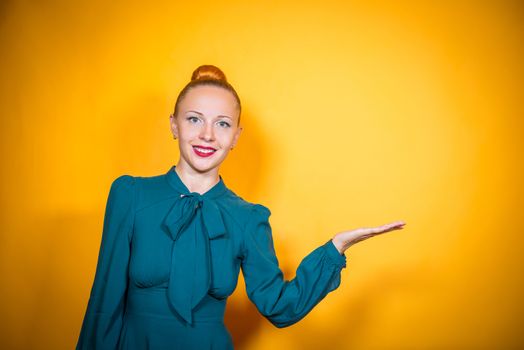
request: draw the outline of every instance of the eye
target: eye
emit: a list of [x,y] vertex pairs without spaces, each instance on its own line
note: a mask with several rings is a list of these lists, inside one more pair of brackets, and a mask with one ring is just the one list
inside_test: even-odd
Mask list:
[[224,121],[220,121],[219,124],[223,127],[229,128],[231,125],[228,123]]
[[191,122],[189,123],[194,123],[198,121],[198,118],[194,116],[190,116],[185,119]]

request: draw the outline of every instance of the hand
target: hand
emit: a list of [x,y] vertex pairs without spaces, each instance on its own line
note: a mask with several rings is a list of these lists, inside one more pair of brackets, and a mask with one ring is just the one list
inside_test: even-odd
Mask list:
[[402,229],[405,224],[405,221],[396,221],[391,223],[376,227],[369,228],[367,227],[360,228],[353,230],[340,232],[335,235],[332,239],[333,242],[338,251],[342,254],[352,245],[358,242],[377,235],[394,230]]

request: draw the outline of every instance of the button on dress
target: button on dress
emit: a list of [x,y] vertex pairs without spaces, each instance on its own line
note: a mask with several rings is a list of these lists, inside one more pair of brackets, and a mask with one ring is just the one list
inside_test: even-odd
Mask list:
[[292,280],[285,280],[276,256],[269,218],[271,211],[263,205],[248,202],[229,189],[220,175],[218,183],[203,194],[189,191],[178,175],[174,165],[165,173],[157,176],[145,177],[122,175],[115,179],[111,185],[106,205],[101,242],[95,275],[76,348],[78,350],[146,350],[233,349],[233,341],[224,323],[224,315],[227,299],[235,290],[241,268],[244,277],[248,298],[265,318],[278,328],[290,326],[303,318],[328,294],[340,286],[342,269],[346,267],[346,256],[338,252],[331,239],[311,251],[300,263]]

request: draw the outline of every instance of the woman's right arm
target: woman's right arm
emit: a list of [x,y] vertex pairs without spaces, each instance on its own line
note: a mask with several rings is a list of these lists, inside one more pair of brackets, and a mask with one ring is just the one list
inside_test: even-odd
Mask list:
[[128,270],[130,254],[130,242],[134,219],[135,183],[135,178],[129,175],[122,175],[113,181],[108,197],[105,212],[102,236],[95,276],[76,348],[78,350],[116,350],[123,322],[128,282]]

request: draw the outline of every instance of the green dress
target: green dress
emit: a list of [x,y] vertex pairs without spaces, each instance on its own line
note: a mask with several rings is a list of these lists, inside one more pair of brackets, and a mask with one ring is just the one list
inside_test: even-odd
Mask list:
[[265,206],[248,202],[227,188],[221,176],[219,182],[203,194],[189,191],[172,166],[165,174],[149,177],[122,175],[114,180],[110,189],[105,212],[102,237],[95,276],[77,344],[76,349],[104,350],[127,349],[137,350],[180,349],[233,349],[232,338],[224,323],[224,313],[227,299],[235,290],[240,269],[243,273],[248,297],[262,315],[278,328],[290,326],[305,317],[317,303],[340,285],[342,269],[346,267],[346,256],[338,252],[331,239],[310,252],[300,263],[292,280],[285,280],[276,257],[269,218],[270,210]]

